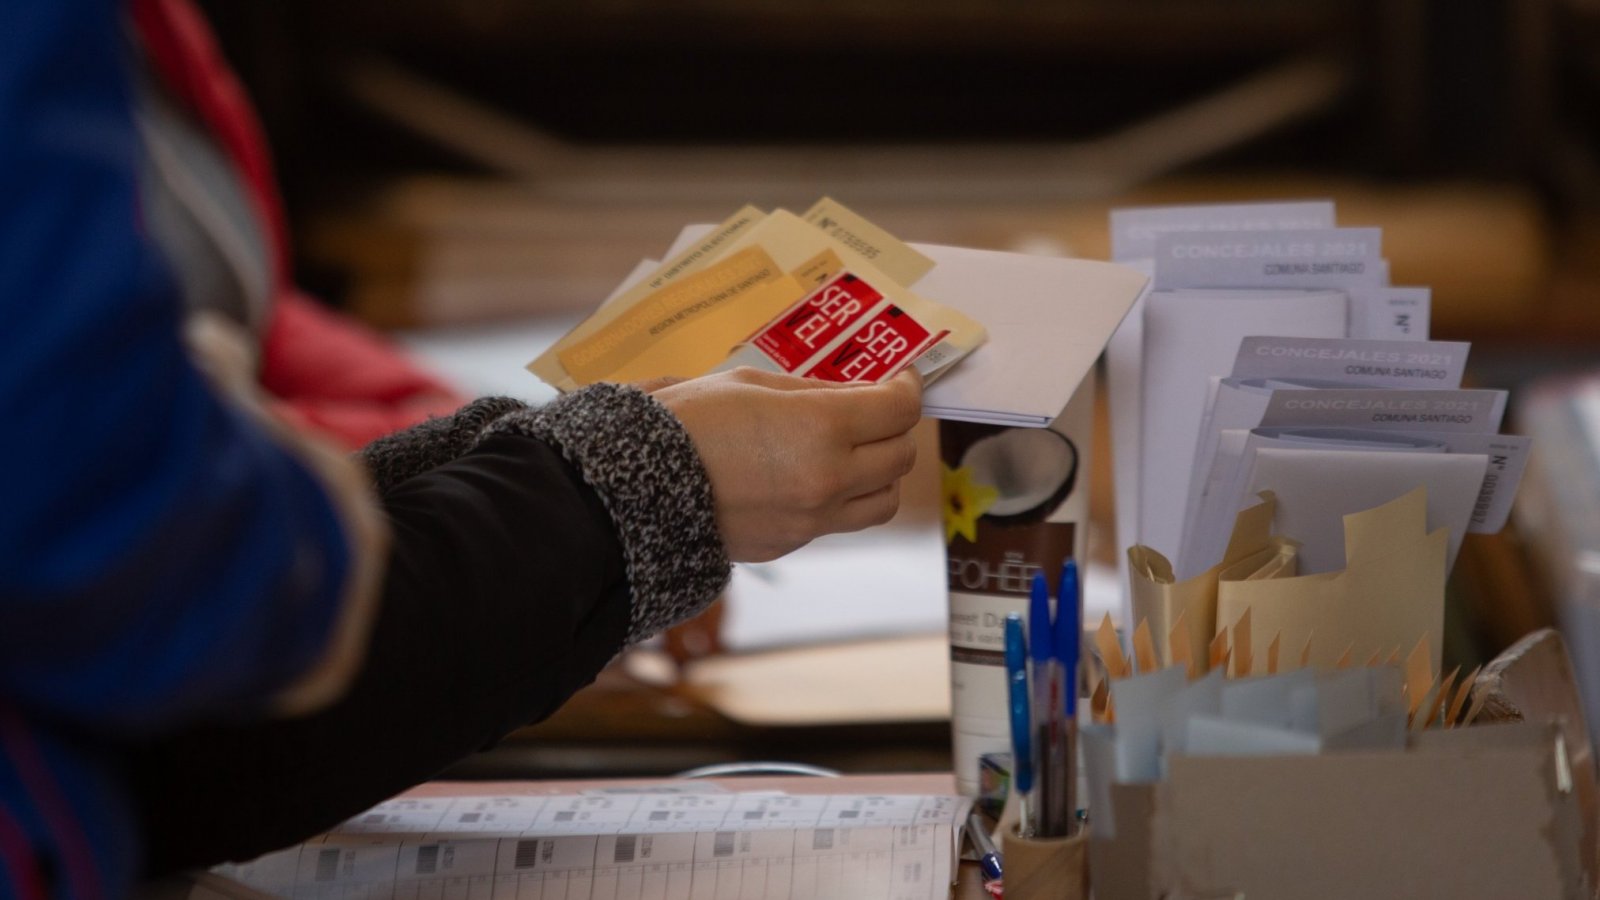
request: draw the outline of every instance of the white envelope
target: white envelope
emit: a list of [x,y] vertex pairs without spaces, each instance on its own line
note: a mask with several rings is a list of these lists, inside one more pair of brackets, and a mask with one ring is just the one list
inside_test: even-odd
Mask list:
[[1257,452],[1244,487],[1250,497],[1262,490],[1273,491],[1278,501],[1273,530],[1301,542],[1298,557],[1301,576],[1336,571],[1346,566],[1343,515],[1381,506],[1423,484],[1427,490],[1427,531],[1448,527],[1446,571],[1454,564],[1488,465],[1488,457],[1477,454],[1421,453],[1378,451],[1264,448]]
[[1332,291],[1187,291],[1150,293],[1144,325],[1138,544],[1147,545],[1171,559],[1177,558],[1188,494],[1189,470],[1193,463],[1210,379],[1230,373],[1242,338],[1255,334],[1313,337],[1342,337],[1346,331],[1347,307],[1345,295]]
[[[1106,384],[1113,455],[1114,518],[1118,548],[1129,548],[1139,543],[1140,482],[1143,330],[1144,311],[1149,295],[1149,283],[1112,337],[1106,348]],[[1127,630],[1131,629],[1132,612],[1126,552],[1117,552],[1118,580],[1121,587],[1120,623]],[[1152,260],[1144,259],[1129,263],[1148,277],[1151,273]]]
[[[1182,231],[1239,231],[1269,229],[1327,228],[1335,226],[1335,205],[1329,200],[1121,208],[1112,210],[1109,217],[1113,261],[1132,267],[1153,280],[1155,246],[1161,234]],[[1110,409],[1117,548],[1124,549],[1139,543],[1141,432],[1144,309],[1149,285],[1114,334],[1106,349],[1107,394]],[[1132,616],[1126,553],[1116,552],[1123,622]]]
[[[1205,571],[1224,552],[1227,536],[1238,507],[1255,495],[1244,494],[1256,454],[1261,448],[1348,450],[1386,450],[1396,452],[1448,452],[1441,442],[1400,435],[1391,436],[1354,430],[1292,429],[1324,436],[1320,439],[1311,439],[1300,433],[1285,439],[1274,437],[1276,432],[1292,430],[1284,428],[1246,430],[1230,428],[1219,432],[1216,451],[1191,520],[1186,523],[1181,561],[1184,570]],[[1370,436],[1369,440],[1351,439],[1356,436]],[[1308,574],[1302,563],[1301,574]]]
[[912,248],[934,260],[935,265],[914,287],[918,294],[959,311],[984,324],[989,340],[927,389],[924,399],[924,413],[937,418],[1043,427],[1060,414],[1146,286],[1147,277],[1133,268],[1112,263],[913,243]]
[[[1259,425],[1275,389],[1316,389],[1326,387],[1350,387],[1358,385],[1309,379],[1256,378],[1246,379],[1212,379],[1212,392],[1202,417],[1185,497],[1184,517],[1177,560],[1179,577],[1184,579],[1208,568],[1216,561],[1192,571],[1188,555],[1210,485],[1221,432],[1227,430],[1250,429]],[[1227,510],[1226,515],[1231,522],[1233,510]]]

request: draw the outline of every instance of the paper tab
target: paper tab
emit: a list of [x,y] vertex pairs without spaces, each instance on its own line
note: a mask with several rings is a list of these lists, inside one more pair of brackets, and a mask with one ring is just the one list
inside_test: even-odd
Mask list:
[[1430,333],[1431,321],[1431,289],[1423,287],[1357,286],[1346,285],[1341,287],[1350,298],[1348,337],[1360,339],[1426,340]]

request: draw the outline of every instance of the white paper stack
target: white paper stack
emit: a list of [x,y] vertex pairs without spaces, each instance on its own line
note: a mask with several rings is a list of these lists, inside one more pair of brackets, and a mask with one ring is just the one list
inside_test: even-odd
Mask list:
[[1465,531],[1497,531],[1503,524],[1527,451],[1526,439],[1499,435],[1505,392],[1460,390],[1467,345],[1428,341],[1430,291],[1390,286],[1379,228],[1336,228],[1332,202],[1311,202],[1116,210],[1111,216],[1113,257],[1152,274],[1151,288],[1114,335],[1108,350],[1119,544],[1145,546],[1172,561],[1179,580],[1204,572],[1220,560],[1235,514],[1266,489],[1279,498],[1274,530],[1301,542],[1300,574],[1333,571],[1344,565],[1342,514],[1376,506],[1421,485],[1428,487],[1429,529],[1449,528],[1452,563]]

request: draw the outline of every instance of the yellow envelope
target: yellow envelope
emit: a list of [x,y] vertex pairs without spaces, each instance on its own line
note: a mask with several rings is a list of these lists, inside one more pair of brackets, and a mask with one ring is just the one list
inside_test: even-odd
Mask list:
[[806,292],[804,285],[788,274],[761,246],[752,246],[729,254],[716,264],[651,293],[596,332],[559,350],[557,357],[568,376],[580,385],[603,381],[624,382],[663,376],[693,377],[702,374],[726,357],[738,342]]
[[[801,217],[780,209],[769,215],[752,206],[743,207],[694,245],[665,262],[639,282],[614,297],[528,365],[528,369],[563,392],[599,380],[635,380],[637,371],[696,376],[710,369],[710,364],[689,363],[672,350],[653,350],[657,362],[637,361],[627,369],[595,362],[597,346],[607,348],[625,343],[635,347],[650,343],[651,334],[639,334],[638,324],[660,329],[677,324],[675,342],[684,347],[693,342],[682,336],[709,325],[705,339],[719,360],[752,331],[805,292],[768,286],[762,291],[748,291],[752,284],[703,277],[741,252],[758,247],[780,272],[798,277],[825,252],[853,267],[881,273],[900,286],[912,284],[932,267],[932,261],[832,199],[824,197]],[[726,291],[745,293],[737,305],[748,308],[754,296],[763,299],[764,318],[748,312],[704,315],[711,307],[728,308]],[[573,372],[572,358],[589,361]],[[619,351],[611,361],[627,356]]]
[[684,276],[700,270],[719,258],[737,237],[765,219],[766,213],[756,207],[747,205],[719,224],[698,242],[664,262],[636,284],[612,297],[528,365],[527,369],[549,384],[563,391],[574,389],[579,385],[567,374],[559,359],[559,354],[570,346],[591,336],[627,312],[644,297]]

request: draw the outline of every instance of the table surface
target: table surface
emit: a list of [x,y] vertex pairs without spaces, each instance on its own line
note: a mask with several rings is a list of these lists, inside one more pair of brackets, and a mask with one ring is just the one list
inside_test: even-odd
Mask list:
[[[880,793],[889,794],[952,794],[956,793],[954,776],[949,772],[871,775],[844,775],[836,777],[755,776],[710,778],[705,781],[732,791],[781,791],[798,794]],[[436,797],[440,796],[569,794],[581,790],[670,783],[673,779],[612,779],[602,780],[499,781],[445,781],[425,783],[404,793],[403,797]],[[979,900],[988,896],[982,886],[982,874],[975,863],[964,861],[959,866],[958,879],[951,892],[951,900]]]

